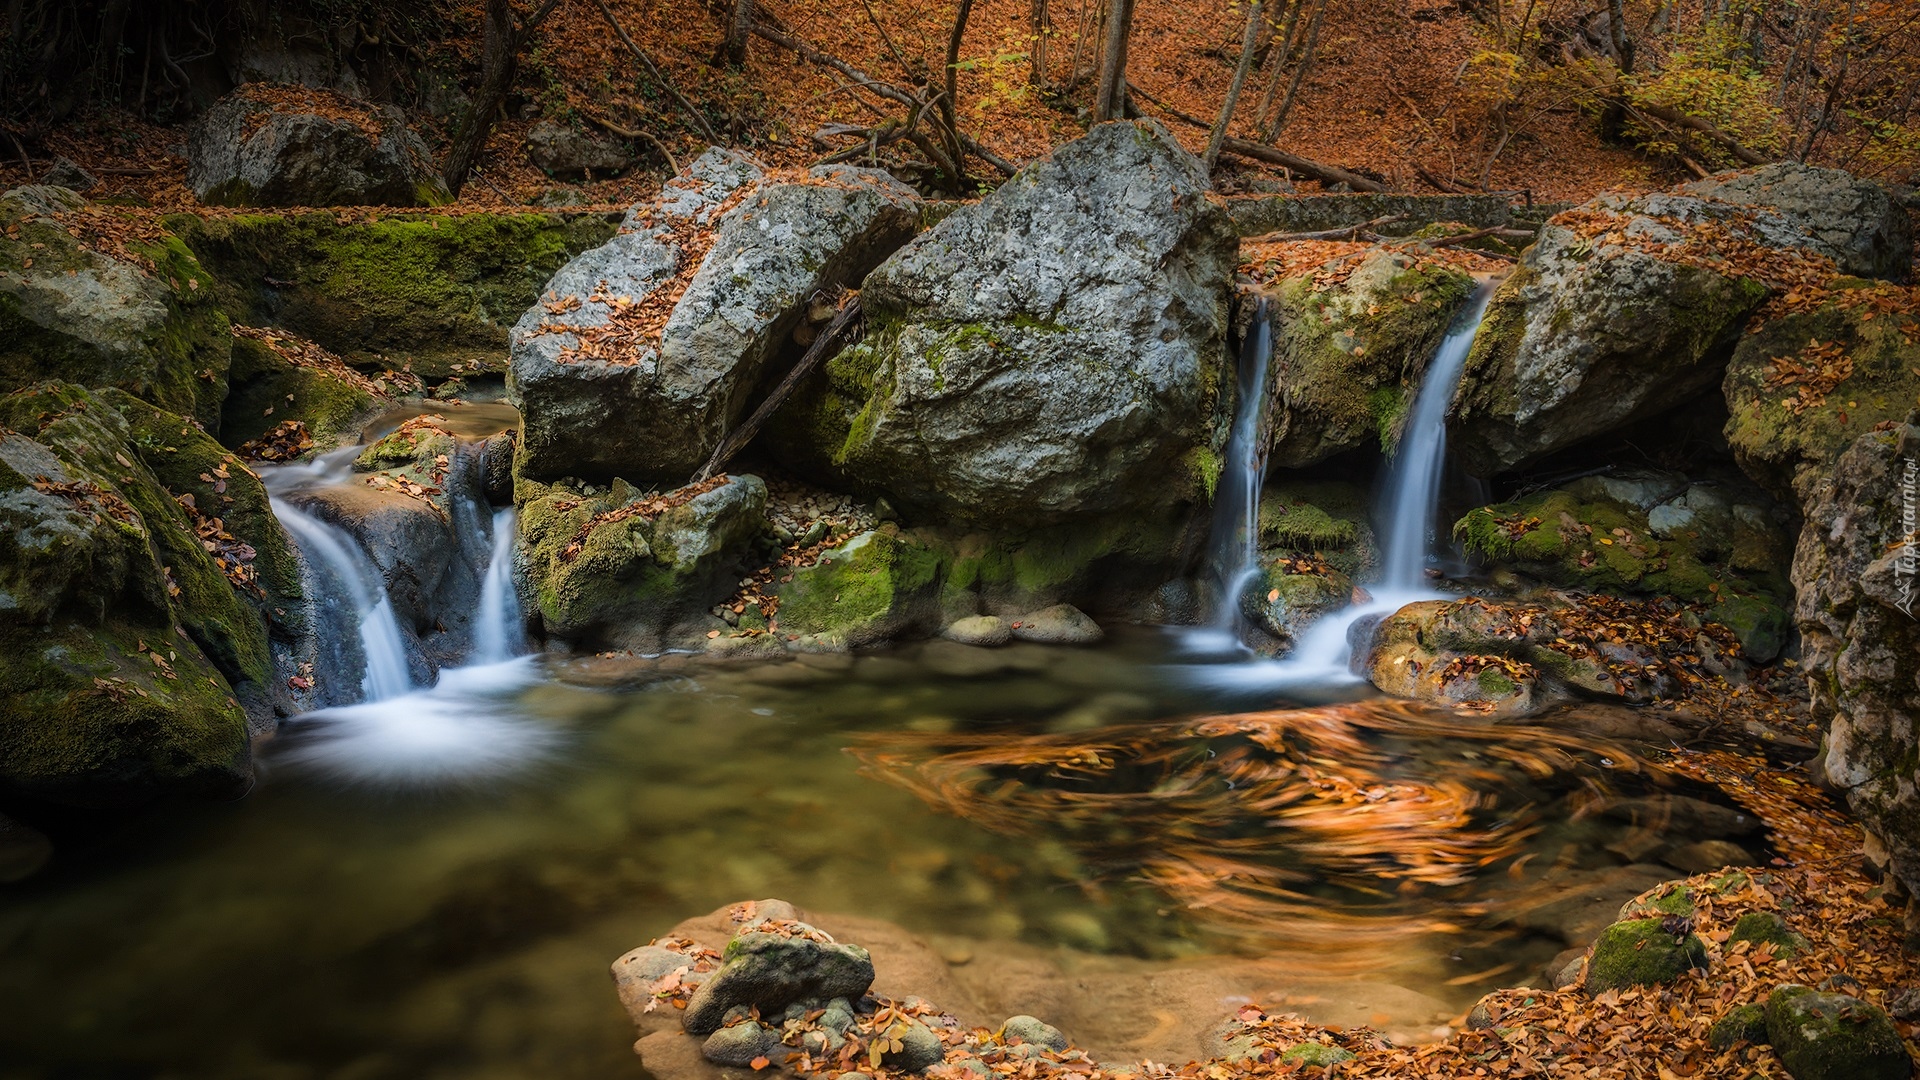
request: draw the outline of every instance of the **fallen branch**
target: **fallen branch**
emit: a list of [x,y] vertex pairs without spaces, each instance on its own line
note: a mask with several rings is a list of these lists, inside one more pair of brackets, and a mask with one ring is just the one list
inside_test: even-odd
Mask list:
[[1321,231],[1288,233],[1273,233],[1246,238],[1243,242],[1252,243],[1340,240],[1353,238],[1364,231],[1370,231],[1381,226],[1405,220],[1405,214],[1393,214],[1350,226]]
[[1667,107],[1645,104],[1636,104],[1628,106],[1634,111],[1664,122],[1705,135],[1746,164],[1755,165],[1770,164],[1773,160],[1743,145],[1733,136],[1707,120],[1689,115]]
[[1497,226],[1423,241],[1424,245],[1431,248],[1454,246],[1475,240],[1490,237],[1502,239],[1533,239],[1536,233],[1526,230]]
[[[1284,167],[1304,177],[1324,183],[1344,183],[1355,190],[1381,193],[1389,190],[1386,185],[1353,172],[1239,138],[1227,137],[1221,146],[1224,152]],[[1129,81],[1128,91],[1153,104],[1166,115],[1183,123],[1205,130],[1211,130],[1211,123],[1181,111]]]
[[660,152],[674,174],[678,175],[681,171],[681,167],[672,153],[662,141],[644,130],[626,128],[582,109],[581,114],[590,122],[621,138],[645,140]]
[[747,420],[723,438],[692,482],[701,483],[717,474],[730,458],[748,444],[798,385],[834,351],[834,347],[863,314],[860,297],[856,294],[845,302],[802,357]]
[[704,116],[652,60],[628,35],[605,0],[595,0],[596,5],[621,41],[640,61],[658,83],[667,90],[681,108],[697,125],[710,144],[719,145],[722,141],[708,123]]

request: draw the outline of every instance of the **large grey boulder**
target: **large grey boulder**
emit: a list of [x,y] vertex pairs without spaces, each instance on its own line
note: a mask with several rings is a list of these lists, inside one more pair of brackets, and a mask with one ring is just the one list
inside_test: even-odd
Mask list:
[[87,248],[67,231],[84,201],[68,189],[29,185],[0,195],[0,391],[15,390],[44,379],[65,379],[88,387],[119,387],[174,412],[194,417],[217,433],[232,348],[228,322],[212,298],[211,280],[188,251],[176,242],[134,246],[152,259],[152,270]]
[[768,181],[749,159],[715,148],[697,159],[650,203],[634,208],[613,240],[572,260],[553,277],[543,298],[513,328],[509,393],[526,418],[523,471],[532,477],[686,481],[746,411],[772,360],[806,314],[807,301],[818,293],[858,281],[911,235],[920,220],[917,197],[881,171],[823,166],[796,178]]
[[534,126],[527,135],[528,158],[550,176],[566,179],[608,178],[624,172],[633,166],[634,155],[625,147],[576,128],[543,120]]
[[1208,199],[1206,170],[1156,123],[1105,124],[1028,167],[980,202],[956,210],[868,276],[862,295],[869,321],[865,340],[829,363],[826,381],[788,417],[787,440],[857,484],[884,491],[900,506],[968,523],[1040,524],[1104,513],[1163,510],[1202,493],[1221,439],[1221,387],[1229,383],[1225,341],[1235,242],[1226,214]]
[[1842,454],[1806,516],[1792,568],[1805,669],[1817,676],[1809,680],[1815,717],[1829,723],[1824,762],[1827,779],[1845,793],[1848,804],[1868,834],[1868,851],[1916,892],[1920,892],[1920,780],[1913,763],[1920,754],[1920,734],[1912,719],[1920,713],[1920,623],[1913,615],[1920,592],[1920,565],[1909,542],[1920,501],[1920,428],[1902,424],[1888,431],[1863,434]]
[[431,154],[396,108],[351,102],[327,91],[248,84],[221,99],[197,121],[188,139],[188,185],[203,204],[231,206],[439,205],[451,199],[433,169]]
[[1550,220],[1494,297],[1469,360],[1449,439],[1472,471],[1487,474],[1509,470],[1606,431],[1681,404],[1717,383],[1749,317],[1770,294],[1742,250],[1767,249],[1815,261],[1832,259],[1844,273],[1902,275],[1912,239],[1903,214],[1877,186],[1838,172],[1793,166],[1756,170],[1640,197],[1609,194]]
[[1813,250],[1834,258],[1842,272],[1863,277],[1904,279],[1912,269],[1913,226],[1905,208],[1881,185],[1840,170],[1789,163],[1779,163],[1708,178],[1681,186],[1685,193],[1745,206],[1762,207],[1788,220],[1794,228],[1813,237]]

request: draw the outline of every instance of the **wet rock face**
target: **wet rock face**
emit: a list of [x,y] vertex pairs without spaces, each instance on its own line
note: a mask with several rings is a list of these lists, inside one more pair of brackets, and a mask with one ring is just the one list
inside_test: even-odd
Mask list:
[[1834,259],[1845,273],[1902,277],[1912,242],[1904,215],[1876,185],[1834,171],[1782,166],[1712,179],[1671,192],[1637,197],[1606,195],[1549,221],[1494,299],[1469,362],[1452,439],[1474,473],[1503,472],[1627,422],[1677,405],[1716,382],[1747,318],[1769,294],[1763,283],[1716,267],[1731,251],[1730,242],[1810,260]]
[[[432,168],[432,156],[423,142],[407,127],[404,115],[390,106],[364,106],[318,91],[256,96],[256,90],[243,86],[204,113],[188,137],[188,184],[203,204],[233,206],[437,205],[451,200]],[[297,99],[303,95],[310,103],[304,107]]]
[[715,149],[693,162],[650,203],[633,210],[613,240],[568,262],[513,329],[509,393],[526,416],[524,473],[539,480],[571,475],[595,480],[686,481],[748,410],[751,396],[817,293],[857,282],[917,229],[920,208],[915,195],[880,171],[824,166],[792,178],[772,179],[742,155]]
[[1028,168],[977,204],[961,207],[873,272],[863,286],[867,338],[827,364],[827,385],[796,404],[805,415],[792,441],[810,443],[845,479],[886,493],[902,509],[970,523],[1037,525],[1126,510],[1158,513],[1197,496],[1225,433],[1220,411],[1226,375],[1227,300],[1235,248],[1226,214],[1207,201],[1208,182],[1200,164],[1155,123],[1106,124]]
[[1810,680],[1815,717],[1829,721],[1825,759],[1826,778],[1846,793],[1848,804],[1870,835],[1869,849],[1880,851],[1909,889],[1920,889],[1920,831],[1914,825],[1920,805],[1913,765],[1920,743],[1912,718],[1920,713],[1920,623],[1910,614],[1920,596],[1920,571],[1906,542],[1916,525],[1910,514],[1920,513],[1920,429],[1904,424],[1860,436],[1841,456],[1808,513],[1793,565],[1797,621],[1802,635],[1805,667],[1824,676]]

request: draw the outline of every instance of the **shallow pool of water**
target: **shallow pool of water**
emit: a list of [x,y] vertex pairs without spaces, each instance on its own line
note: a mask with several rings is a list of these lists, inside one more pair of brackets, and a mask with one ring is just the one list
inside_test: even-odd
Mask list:
[[[1193,845],[1194,814],[1139,812],[1166,778],[1146,767],[1104,777],[1109,795],[1132,784],[1129,815],[1036,809],[1010,826],[863,769],[881,750],[912,766],[971,738],[1097,740],[1128,725],[1280,703],[1272,693],[1174,666],[1167,637],[1141,630],[1096,649],[973,649],[937,642],[888,654],[725,666],[690,659],[533,661],[455,674],[437,692],[294,723],[261,751],[260,784],[236,804],[37,821],[61,846],[47,873],[0,893],[0,1077],[600,1078],[642,1075],[605,968],[614,957],[690,917],[742,899],[777,896],[812,910],[876,916],[988,958],[997,944],[1158,962],[1270,951],[1279,938],[1184,907],[1194,894],[1139,878]],[[1389,979],[1460,1010],[1486,988],[1526,976],[1562,944],[1465,930],[1405,937],[1378,953],[1370,980]],[[1561,778],[1502,781],[1479,812],[1498,826],[1532,813],[1531,865],[1592,870],[1631,861],[1604,849],[1627,831],[1597,818],[1573,821],[1560,802],[1606,770],[1565,754]],[[1463,890],[1319,888],[1305,881],[1287,919],[1365,911],[1390,919],[1453,913]],[[1203,844],[1254,845],[1269,865],[1288,862],[1287,844],[1255,810],[1235,819],[1232,788],[1196,794],[1228,809]],[[1375,772],[1486,758],[1474,744],[1439,750],[1430,731],[1394,740],[1372,730]],[[980,790],[1053,791],[1054,773],[985,768],[954,776]],[[1483,897],[1507,887],[1510,857],[1479,871],[1466,892]],[[1205,741],[1169,758],[1202,769],[1219,748]],[[1294,868],[1311,879],[1321,864],[1307,857]]]

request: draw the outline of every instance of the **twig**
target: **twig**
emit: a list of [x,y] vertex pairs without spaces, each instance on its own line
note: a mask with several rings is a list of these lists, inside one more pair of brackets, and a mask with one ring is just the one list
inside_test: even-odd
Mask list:
[[503,200],[509,203],[514,203],[513,199],[492,182],[478,167],[474,166],[470,170],[471,174],[479,178]]
[[590,122],[619,137],[646,141],[659,151],[675,175],[681,173],[681,168],[675,157],[663,142],[651,134],[641,129],[628,129],[582,109],[581,114]]
[[696,124],[711,144],[718,145],[723,142],[708,123],[705,117],[652,60],[628,35],[605,0],[595,0],[596,5],[622,42],[637,57],[650,73],[669,93]]
[[1495,226],[1458,234],[1423,241],[1424,245],[1430,248],[1436,248],[1453,246],[1484,238],[1493,237],[1503,239],[1532,239],[1536,234],[1526,230]]
[[1355,225],[1328,230],[1291,233],[1273,233],[1246,238],[1246,243],[1336,240],[1353,238],[1363,231],[1369,231],[1377,227],[1405,220],[1406,214],[1392,214]]
[[703,482],[719,472],[729,459],[754,438],[760,429],[805,377],[833,351],[833,347],[862,315],[860,296],[856,294],[841,306],[833,319],[821,332],[803,356],[746,421],[723,438],[692,482]]

